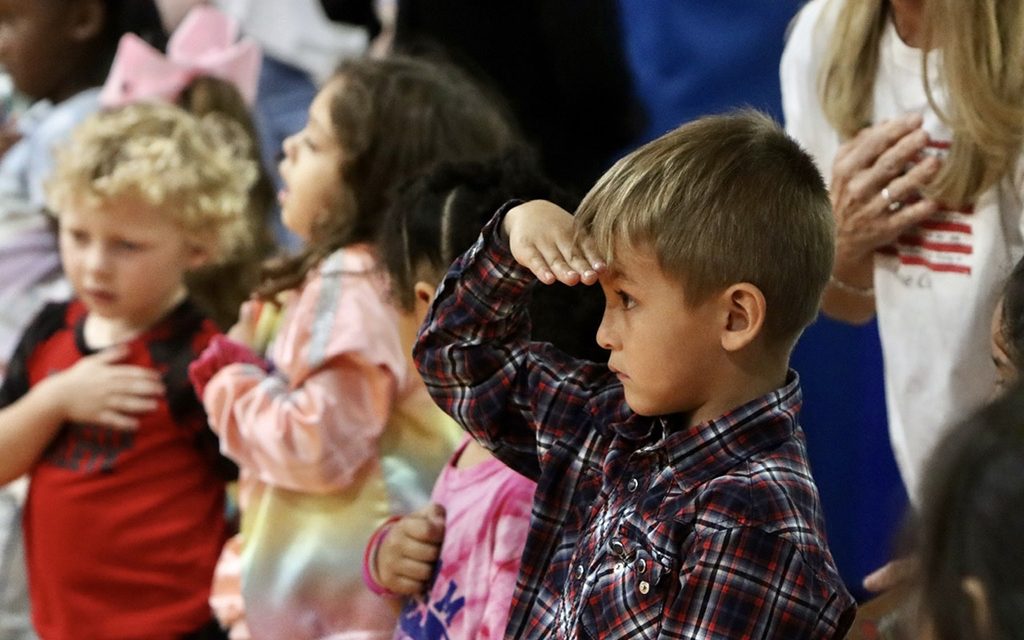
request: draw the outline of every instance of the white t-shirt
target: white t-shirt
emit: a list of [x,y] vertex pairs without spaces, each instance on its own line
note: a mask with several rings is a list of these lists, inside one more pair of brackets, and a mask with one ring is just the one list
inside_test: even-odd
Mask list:
[[368,47],[370,37],[364,28],[349,24],[333,22],[329,20],[318,0],[217,0],[213,3],[226,13],[238,20],[244,32],[258,42],[268,55],[306,71],[317,84],[324,82],[343,59],[362,55]]
[[[903,235],[895,244],[875,252],[874,282],[878,322],[884,358],[886,396],[891,442],[904,481],[913,500],[918,498],[918,485],[925,460],[945,429],[992,395],[996,375],[989,348],[990,320],[1005,279],[1023,252],[1020,174],[1016,172],[980,196],[972,207],[950,207]],[[840,140],[823,113],[818,93],[820,65],[825,59],[840,2],[811,0],[796,18],[781,62],[781,84],[787,131],[812,153],[827,178]],[[880,42],[880,62],[874,90],[873,124],[915,112],[923,114],[923,126],[931,138],[927,153],[945,156],[952,136],[929,105],[922,77],[922,52],[903,43],[890,22]],[[941,106],[945,101],[937,72],[941,56],[929,54],[929,79]]]

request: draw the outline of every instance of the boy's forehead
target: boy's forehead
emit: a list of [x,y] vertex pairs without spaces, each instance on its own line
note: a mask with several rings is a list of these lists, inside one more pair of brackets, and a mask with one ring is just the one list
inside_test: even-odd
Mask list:
[[56,214],[58,220],[62,222],[68,219],[102,221],[123,225],[125,233],[144,227],[158,226],[165,232],[172,228],[179,228],[178,220],[173,214],[173,208],[169,206],[160,206],[151,204],[140,198],[125,195],[89,199],[79,198],[69,203]]
[[644,243],[632,243],[621,240],[616,240],[612,258],[606,272],[610,276],[618,280],[629,281],[639,281],[645,272],[649,273],[653,270],[660,271],[660,263],[652,247]]

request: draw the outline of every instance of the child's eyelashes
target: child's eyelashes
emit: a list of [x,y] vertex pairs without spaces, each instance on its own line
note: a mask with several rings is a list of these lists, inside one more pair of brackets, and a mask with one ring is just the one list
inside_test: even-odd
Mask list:
[[631,295],[624,291],[620,290],[616,290],[615,293],[619,300],[620,304],[624,309],[628,310],[634,307],[636,303],[636,301]]
[[[109,250],[120,252],[134,252],[144,250],[145,244],[136,241],[128,240],[111,239],[105,242],[106,246]],[[65,230],[64,232],[74,245],[84,247],[93,242],[93,238],[87,231],[73,230]]]
[[83,244],[88,241],[88,236],[85,232],[76,230],[65,230],[65,235],[71,239],[74,243],[79,245]]
[[133,252],[141,250],[144,246],[139,243],[130,241],[123,240],[114,242],[114,248],[117,250],[127,252]]

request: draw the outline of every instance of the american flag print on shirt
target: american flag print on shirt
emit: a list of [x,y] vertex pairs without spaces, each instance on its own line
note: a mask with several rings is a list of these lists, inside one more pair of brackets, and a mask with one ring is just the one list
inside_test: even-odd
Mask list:
[[[974,207],[969,204],[957,206],[943,204],[933,216],[901,235],[895,243],[879,250],[880,254],[898,258],[901,265],[916,266],[935,272],[971,275],[974,248],[973,235],[973,225]],[[923,152],[924,156],[934,156],[944,160],[948,155],[951,142],[946,140],[930,140]]]

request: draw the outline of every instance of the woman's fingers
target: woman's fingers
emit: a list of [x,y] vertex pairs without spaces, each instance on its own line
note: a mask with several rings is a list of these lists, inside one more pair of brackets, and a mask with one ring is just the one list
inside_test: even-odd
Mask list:
[[889,182],[908,171],[928,143],[928,135],[922,129],[916,129],[897,140],[879,156],[873,164],[863,170],[856,172],[850,179],[850,189],[855,198],[868,199],[872,195],[881,191]]
[[907,135],[920,128],[922,119],[918,113],[904,118],[888,121],[864,129],[853,139],[841,146],[833,165],[833,172],[836,177],[852,177],[856,172],[874,165],[881,155],[891,148]]
[[[874,206],[888,216],[892,215],[912,205],[916,205],[923,200],[921,193],[922,189],[929,184],[938,172],[943,163],[937,158],[926,158],[904,174],[888,182],[879,192]],[[914,216],[924,215],[923,219],[936,212],[935,202],[928,201],[926,207],[915,207]],[[904,215],[903,218],[912,217]]]
[[890,215],[888,221],[890,226],[892,239],[895,239],[905,231],[923,222],[936,213],[938,206],[933,200],[927,199],[923,199],[905,206]]
[[923,129],[915,129],[901,138],[892,146],[882,153],[873,166],[873,185],[879,189],[894,178],[905,173],[912,167],[928,144],[929,137]]

